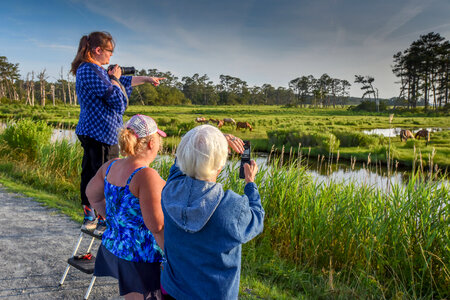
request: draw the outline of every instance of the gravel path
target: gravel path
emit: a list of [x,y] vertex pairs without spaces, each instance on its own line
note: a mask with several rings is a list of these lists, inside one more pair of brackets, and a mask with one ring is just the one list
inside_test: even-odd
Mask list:
[[[16,194],[7,192],[0,184],[0,299],[83,299],[85,293],[91,279],[91,275],[83,273],[71,267],[63,285],[59,287],[61,277],[67,265],[67,260],[72,253],[80,233],[80,225],[52,209],[47,208],[29,198]],[[98,277],[88,300],[101,299],[124,299],[119,296],[117,282],[114,278],[104,278]],[[86,250],[91,239],[85,236],[79,250]],[[99,241],[95,241],[92,251],[95,255],[99,245]]]

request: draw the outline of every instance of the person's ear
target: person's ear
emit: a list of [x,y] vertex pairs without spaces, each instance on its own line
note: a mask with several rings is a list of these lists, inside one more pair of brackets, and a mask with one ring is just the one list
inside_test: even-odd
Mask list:
[[149,149],[153,149],[154,145],[155,142],[153,138],[149,140],[148,143],[148,147]]
[[100,51],[103,49],[101,47],[97,47],[94,49],[94,53],[97,55],[100,55]]

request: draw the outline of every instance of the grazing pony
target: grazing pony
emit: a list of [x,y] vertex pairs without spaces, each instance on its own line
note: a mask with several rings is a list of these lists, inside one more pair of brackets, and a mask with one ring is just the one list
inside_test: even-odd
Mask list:
[[400,132],[400,140],[403,141],[403,140],[407,141],[408,138],[410,138],[414,139],[414,136],[410,130],[403,130],[403,128]]
[[203,117],[197,117],[195,120],[195,122],[199,123],[203,123],[202,124],[207,122],[207,120]]
[[223,120],[224,124],[227,124],[236,125],[236,121],[234,119],[230,118],[224,118]]
[[214,119],[210,118],[209,121],[211,123],[217,125],[218,128],[221,128],[224,124],[224,122],[223,121],[218,119]]
[[247,122],[237,122],[236,126],[236,130],[243,129],[249,129],[251,131],[253,130],[252,126]]
[[421,136],[422,137],[426,139],[426,144],[427,146],[430,141],[430,132],[428,130],[424,129],[421,130],[420,130],[415,134],[415,138],[419,140],[420,140]]

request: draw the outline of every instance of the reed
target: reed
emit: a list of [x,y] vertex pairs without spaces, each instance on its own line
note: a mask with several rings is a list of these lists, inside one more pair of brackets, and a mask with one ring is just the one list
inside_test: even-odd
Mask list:
[[[448,183],[429,180],[436,177],[436,166],[433,160],[434,155],[429,156],[428,162],[424,161],[419,150],[413,174],[406,185],[391,184],[389,193],[365,184],[357,185],[352,182],[344,184],[335,182],[321,183],[312,179],[307,170],[308,157],[306,163],[295,159],[291,149],[288,164],[283,163],[281,156],[270,153],[270,163],[261,168],[256,178],[266,215],[264,232],[244,247],[246,264],[256,264],[283,286],[284,275],[280,277],[278,266],[274,263],[282,260],[290,263],[294,274],[287,275],[288,289],[304,288],[305,284],[294,281],[302,274],[311,274],[311,278],[322,277],[328,289],[334,291],[343,284],[353,290],[363,291],[374,298],[448,298],[450,282],[449,260],[450,229],[449,214],[450,193]],[[38,147],[35,159],[22,160],[12,153],[9,143],[1,143],[0,152],[2,163],[0,170],[9,174],[16,180],[54,193],[69,202],[77,201],[82,150],[79,144],[71,144],[63,141]],[[243,194],[244,183],[238,177],[238,161],[234,160],[224,168],[219,180],[226,188]],[[173,158],[156,160],[152,165],[163,177],[167,179]],[[318,164],[328,163],[322,155]],[[367,157],[368,168],[373,157]],[[332,165],[324,165],[328,169],[332,170]],[[423,170],[426,164],[431,168]],[[357,160],[352,160],[353,167]],[[330,164],[334,159],[328,158]]]
[[[450,223],[448,217],[450,198],[449,187],[441,182],[423,181],[419,173],[414,175],[406,186],[392,185],[390,194],[366,185],[357,186],[351,183],[345,184],[330,182],[326,184],[316,182],[309,177],[305,168],[298,168],[296,163],[284,167],[276,160],[268,167],[260,170],[257,180],[266,214],[264,233],[257,239],[271,249],[271,255],[284,257],[299,266],[313,270],[331,270],[346,280],[348,285],[357,282],[373,289],[379,297],[396,297],[400,295],[413,298],[448,298],[448,287],[450,282],[449,261]],[[236,166],[230,165],[226,171],[229,176],[220,179],[225,187],[243,193],[243,184],[233,171]]]

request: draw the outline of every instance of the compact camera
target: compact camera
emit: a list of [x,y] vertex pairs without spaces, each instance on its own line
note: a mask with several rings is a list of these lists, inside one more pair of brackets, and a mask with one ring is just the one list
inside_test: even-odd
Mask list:
[[[136,69],[133,67],[125,67],[119,66],[122,72],[122,75],[134,75],[136,73]],[[116,66],[115,64],[113,65],[109,65],[107,70],[109,71]]]
[[244,141],[244,151],[242,155],[241,156],[241,162],[239,172],[239,178],[244,179],[245,177],[244,169],[244,165],[247,163],[250,164],[250,154],[251,150],[250,141]]

